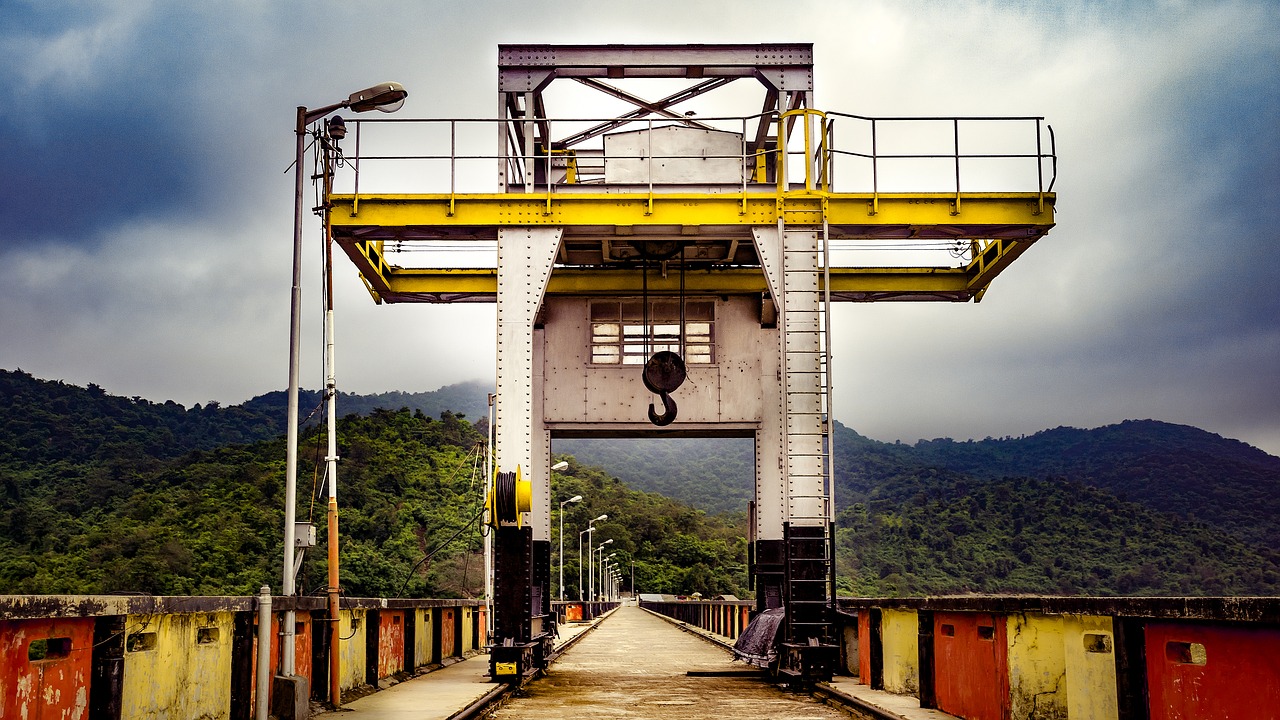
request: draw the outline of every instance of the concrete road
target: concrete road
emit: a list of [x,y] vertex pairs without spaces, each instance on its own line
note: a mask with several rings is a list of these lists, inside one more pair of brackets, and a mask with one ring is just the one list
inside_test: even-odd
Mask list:
[[734,662],[727,652],[633,606],[624,606],[555,662],[546,676],[526,686],[523,697],[514,698],[492,716],[496,720],[545,720],[552,718],[595,720],[614,718],[701,720],[709,718],[778,719],[848,719],[849,715],[820,703],[807,694],[791,694],[755,678],[727,677],[687,677],[687,671],[726,671],[751,669],[742,663]]

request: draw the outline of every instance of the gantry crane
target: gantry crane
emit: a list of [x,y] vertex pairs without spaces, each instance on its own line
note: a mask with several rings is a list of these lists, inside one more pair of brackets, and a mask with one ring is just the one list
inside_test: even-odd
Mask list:
[[[542,668],[554,629],[550,603],[550,448],[553,437],[751,436],[756,448],[755,500],[750,520],[751,571],[759,609],[786,608],[776,653],[778,673],[804,682],[831,676],[836,660],[830,312],[831,302],[979,301],[996,275],[1053,227],[1055,157],[1051,131],[1041,118],[879,118],[820,111],[815,102],[811,45],[500,45],[496,118],[354,121],[345,163],[326,196],[328,231],[355,264],[376,303],[497,303],[494,647],[491,661],[494,680],[515,681]],[[710,117],[683,110],[694,100],[711,101],[748,83],[760,88],[751,107]],[[551,106],[571,97],[564,84],[628,108],[593,111],[580,101],[558,116]],[[497,152],[487,154],[479,146],[496,136]]]

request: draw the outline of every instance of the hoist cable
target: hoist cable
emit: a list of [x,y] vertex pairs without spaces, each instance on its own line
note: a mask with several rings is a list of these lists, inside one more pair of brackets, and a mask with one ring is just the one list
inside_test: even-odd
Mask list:
[[499,522],[516,522],[517,518],[516,485],[516,472],[501,472],[496,475],[494,486],[494,511],[496,518]]

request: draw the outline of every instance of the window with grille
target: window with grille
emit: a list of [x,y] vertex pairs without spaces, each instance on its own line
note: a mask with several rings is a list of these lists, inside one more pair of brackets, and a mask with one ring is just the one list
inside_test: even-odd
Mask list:
[[[592,363],[607,365],[641,365],[647,360],[646,347],[649,354],[665,350],[680,353],[680,305],[678,301],[666,300],[654,300],[649,303],[649,331],[646,335],[642,300],[625,301],[596,301],[591,303]],[[714,363],[714,302],[698,300],[685,302],[685,350],[682,356],[687,365],[708,365]]]

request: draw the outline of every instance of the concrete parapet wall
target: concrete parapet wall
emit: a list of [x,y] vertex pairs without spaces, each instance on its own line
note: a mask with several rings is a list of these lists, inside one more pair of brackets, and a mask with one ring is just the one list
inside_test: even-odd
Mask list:
[[[257,634],[256,597],[0,596],[0,718],[193,718],[245,720],[253,716]],[[340,687],[345,692],[476,649],[476,638],[483,642],[486,620],[482,600],[400,600],[345,598],[339,620]],[[308,678],[313,700],[328,699],[329,623],[324,598],[274,598],[270,655],[273,671],[279,668],[280,624],[287,609],[296,612],[295,673]],[[436,630],[440,617],[451,619],[446,648]],[[378,645],[369,653],[370,631]]]
[[[922,598],[841,598],[837,615],[842,649],[841,671],[874,688],[917,697],[922,707],[935,708],[969,720],[1089,720],[1270,717],[1280,693],[1280,598],[1102,598],[1007,596],[962,596]],[[733,612],[754,613],[754,601],[706,601],[654,595],[640,598],[642,607],[711,632],[723,633]]]
[[1240,700],[1245,697],[1280,698],[1280,598],[1087,598],[970,596],[966,597],[840,599],[840,616],[850,657],[861,657],[860,682],[891,692],[917,696],[921,705],[973,720],[1115,720],[1122,718],[1175,718],[1260,717],[1263,706]]

